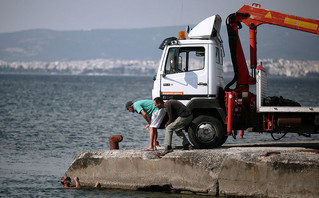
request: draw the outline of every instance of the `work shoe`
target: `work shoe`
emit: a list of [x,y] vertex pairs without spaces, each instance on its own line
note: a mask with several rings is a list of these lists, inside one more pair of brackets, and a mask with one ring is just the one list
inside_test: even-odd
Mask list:
[[173,152],[173,150],[171,146],[166,146],[164,152],[164,153],[168,154],[166,153]]
[[192,150],[192,145],[190,144],[185,144],[187,145],[183,146],[183,150]]
[[173,150],[171,146],[167,146],[164,151],[165,152],[155,154],[159,157],[161,157],[167,154],[168,153],[173,152]]

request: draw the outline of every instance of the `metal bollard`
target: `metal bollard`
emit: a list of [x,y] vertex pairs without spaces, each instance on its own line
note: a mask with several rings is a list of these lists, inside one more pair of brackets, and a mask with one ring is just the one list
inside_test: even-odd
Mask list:
[[240,130],[240,138],[242,139],[244,136],[244,130]]
[[110,150],[115,150],[119,149],[119,141],[120,143],[123,139],[124,138],[120,135],[113,135],[115,136],[110,136],[109,138]]

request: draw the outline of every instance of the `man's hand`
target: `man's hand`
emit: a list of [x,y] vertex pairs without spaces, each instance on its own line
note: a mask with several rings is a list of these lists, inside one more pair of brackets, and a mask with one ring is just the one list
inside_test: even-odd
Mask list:
[[144,127],[146,128],[149,128],[150,124],[148,124]]
[[[142,115],[145,120],[147,121],[148,125],[151,123],[151,118],[147,116],[146,112],[142,109],[141,112]],[[146,128],[147,128],[147,127],[146,126]]]

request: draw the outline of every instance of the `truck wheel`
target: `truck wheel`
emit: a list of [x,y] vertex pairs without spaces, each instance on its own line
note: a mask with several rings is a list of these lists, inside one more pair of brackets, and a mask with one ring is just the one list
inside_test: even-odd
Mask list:
[[221,122],[217,119],[211,116],[206,116],[202,115],[195,118],[190,125],[188,132],[189,138],[192,143],[197,147],[206,149],[218,147],[220,146],[226,141],[227,137],[225,133],[224,128]]

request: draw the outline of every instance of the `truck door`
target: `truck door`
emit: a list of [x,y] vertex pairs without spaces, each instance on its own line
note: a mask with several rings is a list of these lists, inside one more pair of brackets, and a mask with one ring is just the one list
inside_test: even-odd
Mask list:
[[164,75],[162,75],[161,84],[161,97],[166,100],[170,99],[183,100],[189,100],[194,97],[207,97],[208,90],[207,61],[204,61],[208,58],[205,56],[207,53],[205,47],[201,46],[199,47],[171,47],[167,54],[164,71]]

